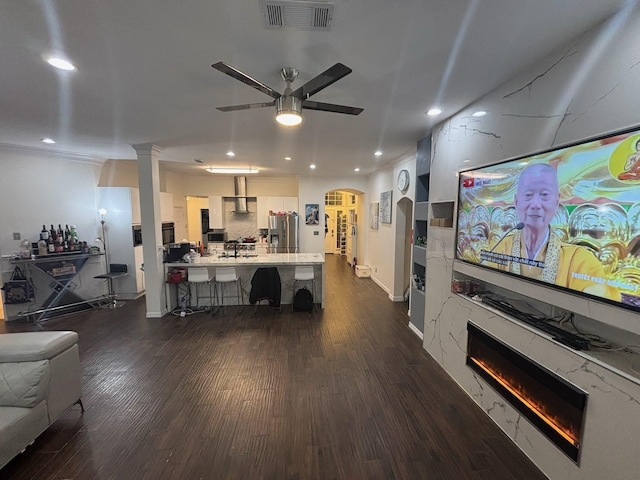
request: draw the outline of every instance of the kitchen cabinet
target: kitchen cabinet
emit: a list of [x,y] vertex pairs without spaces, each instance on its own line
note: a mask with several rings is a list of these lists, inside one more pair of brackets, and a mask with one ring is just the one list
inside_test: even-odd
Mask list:
[[225,213],[225,209],[224,198],[221,196],[209,196],[209,229],[222,229],[226,228]]
[[129,188],[131,219],[131,225],[141,225],[141,219],[140,196],[138,188]]
[[269,196],[267,197],[257,197],[257,213],[256,211],[257,225],[257,229],[268,229],[268,221],[269,211],[276,212],[298,212],[298,197],[273,197]]
[[160,214],[162,222],[174,222],[173,203],[173,194],[164,192],[160,192]]

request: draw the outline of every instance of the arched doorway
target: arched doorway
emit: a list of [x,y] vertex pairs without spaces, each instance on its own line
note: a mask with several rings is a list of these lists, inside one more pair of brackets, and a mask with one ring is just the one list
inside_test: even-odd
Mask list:
[[394,273],[393,291],[392,296],[394,301],[408,301],[408,293],[411,277],[411,250],[413,203],[409,198],[403,197],[396,204],[395,244]]

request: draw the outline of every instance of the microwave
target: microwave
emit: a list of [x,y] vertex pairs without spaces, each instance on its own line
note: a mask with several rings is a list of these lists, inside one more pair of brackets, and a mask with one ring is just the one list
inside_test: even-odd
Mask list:
[[133,225],[132,227],[133,247],[142,245],[142,229],[141,225]]
[[206,243],[216,243],[214,242],[222,243],[227,241],[227,233],[225,232],[207,232],[205,235],[206,239]]

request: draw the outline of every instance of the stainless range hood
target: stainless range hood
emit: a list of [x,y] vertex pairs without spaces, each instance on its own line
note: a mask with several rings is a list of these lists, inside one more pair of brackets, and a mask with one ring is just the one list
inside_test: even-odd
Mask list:
[[247,206],[247,186],[246,177],[234,177],[235,203],[235,208],[234,213],[243,214],[249,213]]

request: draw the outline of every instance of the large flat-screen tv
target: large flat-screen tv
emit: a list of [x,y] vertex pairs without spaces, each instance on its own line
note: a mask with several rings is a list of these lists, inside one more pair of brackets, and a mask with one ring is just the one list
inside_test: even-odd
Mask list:
[[640,128],[595,138],[528,156],[512,159],[488,166],[460,172],[456,240],[456,259],[607,302],[640,311]]

